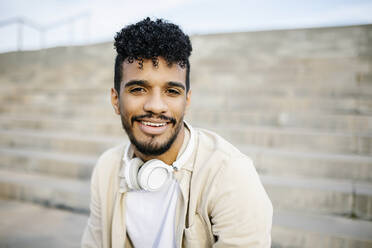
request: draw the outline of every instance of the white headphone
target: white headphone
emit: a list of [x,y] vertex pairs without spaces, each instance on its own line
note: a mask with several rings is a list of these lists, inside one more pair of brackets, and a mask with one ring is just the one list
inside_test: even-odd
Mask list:
[[132,145],[129,143],[126,148],[124,154],[123,159],[125,166],[124,176],[128,186],[130,189],[137,190],[156,191],[160,189],[167,181],[171,177],[174,170],[177,171],[181,168],[182,165],[186,163],[188,159],[191,155],[194,149],[194,138],[195,134],[191,126],[185,121],[184,122],[190,131],[190,138],[186,148],[182,155],[171,165],[167,165],[162,161],[157,159],[153,159],[148,161],[144,163],[140,158],[136,157],[132,159],[134,151]]

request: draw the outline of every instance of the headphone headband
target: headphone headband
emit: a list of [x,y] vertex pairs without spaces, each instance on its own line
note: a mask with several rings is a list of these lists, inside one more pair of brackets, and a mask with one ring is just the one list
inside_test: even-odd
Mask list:
[[189,130],[190,132],[190,137],[187,146],[185,150],[177,160],[173,162],[172,167],[177,171],[185,164],[191,155],[194,149],[195,143],[194,138],[195,140],[195,136],[193,128],[184,120],[184,122],[186,126]]

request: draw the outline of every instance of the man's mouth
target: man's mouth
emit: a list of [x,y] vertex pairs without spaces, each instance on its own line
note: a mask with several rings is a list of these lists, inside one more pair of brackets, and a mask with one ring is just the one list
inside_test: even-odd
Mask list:
[[166,124],[171,123],[174,125],[176,124],[176,120],[174,118],[163,115],[158,116],[156,117],[151,114],[144,114],[146,115],[134,116],[131,120],[132,124],[136,121],[141,122],[145,125],[153,126],[162,125]]
[[138,126],[141,132],[149,136],[160,135],[166,132],[171,123],[172,124],[175,125],[176,121],[174,118],[165,116],[164,115],[156,116],[156,117],[151,114],[148,114],[140,116],[136,116],[132,118],[132,122],[134,125],[134,122],[138,123]]
[[167,130],[168,126],[169,123],[170,125],[170,122],[167,122],[163,120],[160,122],[151,121],[147,120],[140,120],[138,121],[140,130],[144,133],[144,134],[153,136],[154,135],[158,135],[162,134]]
[[166,122],[160,123],[151,122],[145,121],[141,121],[141,124],[148,126],[155,127],[161,127],[167,125],[167,124]]

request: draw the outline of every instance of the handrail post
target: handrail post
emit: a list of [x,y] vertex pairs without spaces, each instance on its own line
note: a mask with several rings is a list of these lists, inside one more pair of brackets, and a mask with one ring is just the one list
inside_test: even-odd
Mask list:
[[17,20],[18,29],[17,32],[17,50],[20,51],[22,50],[23,42],[23,28],[24,22],[21,18]]
[[40,49],[44,49],[46,46],[46,30],[45,28],[41,28],[40,31]]
[[86,33],[86,43],[89,44],[90,44],[91,28],[91,13],[88,13],[86,19],[86,29],[85,27]]
[[75,19],[72,19],[70,22],[70,46],[74,44],[75,34],[74,29]]

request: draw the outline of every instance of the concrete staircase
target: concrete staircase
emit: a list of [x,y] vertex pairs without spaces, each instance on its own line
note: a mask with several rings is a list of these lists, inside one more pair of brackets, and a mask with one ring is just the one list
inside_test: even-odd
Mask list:
[[[192,37],[194,49],[191,64],[192,105],[185,118],[195,126],[214,130],[253,158],[257,169],[274,205],[273,247],[372,247],[372,25],[314,29],[272,31],[199,36]],[[9,211],[9,215],[32,215],[41,204],[47,217],[59,210],[60,230],[75,228],[74,235],[66,232],[73,241],[67,245],[59,243],[57,237],[53,247],[78,247],[80,232],[88,213],[89,195],[89,177],[97,157],[106,149],[127,140],[118,118],[113,113],[109,98],[109,89],[113,83],[113,71],[114,51],[111,43],[80,47],[57,48],[40,51],[0,54],[0,197],[7,207],[3,211]],[[0,231],[0,245],[15,245],[8,227],[5,235]],[[67,221],[72,215],[80,215],[79,224]],[[12,222],[2,220],[0,224],[1,231]],[[42,247],[43,242],[40,238],[34,247]],[[51,222],[56,223],[55,217],[50,217]]]

